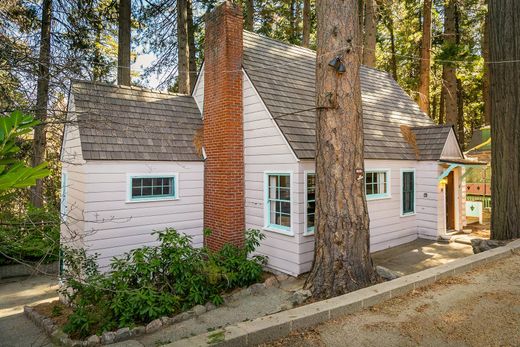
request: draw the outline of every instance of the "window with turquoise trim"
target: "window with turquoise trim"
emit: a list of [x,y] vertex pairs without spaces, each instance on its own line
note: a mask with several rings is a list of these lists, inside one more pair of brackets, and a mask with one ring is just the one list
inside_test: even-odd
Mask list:
[[291,226],[291,201],[290,174],[268,174],[268,195],[267,199],[268,215],[268,226],[284,230],[289,230]]
[[158,199],[167,198],[176,198],[175,183],[176,176],[169,176],[167,177],[131,177],[131,199],[134,200]]
[[367,171],[365,176],[365,180],[366,194],[367,198],[380,198],[389,196],[388,181],[388,171]]
[[403,171],[402,174],[402,214],[413,214],[415,207],[415,186],[414,182],[415,178],[415,173],[412,171]]
[[306,199],[307,207],[306,205],[307,219],[307,232],[310,233],[314,232],[315,226],[315,196],[316,178],[314,173],[308,173],[306,179],[306,184],[307,190],[306,194]]

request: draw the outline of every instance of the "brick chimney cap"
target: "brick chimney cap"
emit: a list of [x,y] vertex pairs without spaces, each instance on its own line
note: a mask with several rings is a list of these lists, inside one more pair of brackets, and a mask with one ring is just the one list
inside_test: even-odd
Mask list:
[[239,16],[243,16],[241,7],[231,1],[227,0],[226,0],[216,6],[213,10],[207,13],[206,13],[205,17],[206,19],[216,13],[218,13],[222,11],[228,10],[231,14]]

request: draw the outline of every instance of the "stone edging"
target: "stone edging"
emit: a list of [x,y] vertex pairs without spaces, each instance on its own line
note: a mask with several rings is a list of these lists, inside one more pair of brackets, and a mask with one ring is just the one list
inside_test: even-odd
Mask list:
[[153,320],[145,326],[138,326],[131,328],[121,328],[116,331],[106,332],[100,336],[94,335],[85,340],[73,340],[57,326],[56,326],[51,318],[40,314],[30,306],[24,306],[24,314],[37,326],[43,330],[51,339],[54,343],[65,346],[72,346],[76,347],[83,346],[95,346],[106,345],[127,340],[131,338],[158,331],[163,327],[190,319],[212,310],[217,307],[213,304],[208,302],[206,305],[198,305],[189,310],[172,317],[163,317]]
[[392,298],[431,284],[441,279],[460,274],[485,263],[508,257],[515,251],[520,249],[520,240],[511,241],[508,245],[470,256],[445,264],[416,273],[404,276],[394,280],[382,283],[340,296],[334,298],[313,303],[249,321],[228,326],[222,329],[181,340],[166,345],[163,347],[205,346],[211,345],[221,347],[242,346],[253,346],[278,339],[286,336],[292,331],[307,328],[326,321],[367,308]]

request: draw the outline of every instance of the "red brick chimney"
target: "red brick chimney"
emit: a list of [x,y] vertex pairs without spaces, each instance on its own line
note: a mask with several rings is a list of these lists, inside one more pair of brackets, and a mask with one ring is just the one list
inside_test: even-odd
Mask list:
[[243,117],[242,63],[243,41],[243,17],[240,8],[227,1],[217,7],[206,17],[205,40],[203,124],[204,128],[203,143],[206,156],[205,167],[204,198],[204,226],[213,232],[205,238],[205,244],[211,249],[215,250],[227,243],[243,246],[245,227]]

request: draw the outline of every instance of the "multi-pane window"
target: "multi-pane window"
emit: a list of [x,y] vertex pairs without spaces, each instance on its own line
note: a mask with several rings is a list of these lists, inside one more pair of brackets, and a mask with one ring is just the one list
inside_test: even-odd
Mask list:
[[170,176],[166,177],[131,177],[131,199],[134,200],[153,199],[172,198],[176,198],[175,183],[176,176]]
[[378,198],[385,197],[389,196],[388,178],[388,171],[367,171],[365,177],[365,182],[366,194],[367,198]]
[[290,230],[291,224],[291,189],[290,174],[267,174],[268,184],[267,204],[268,214],[268,226],[274,228],[285,230]]
[[308,173],[306,177],[306,203],[307,233],[311,233],[314,232],[315,220],[315,211],[316,177],[314,173]]
[[402,171],[402,215],[409,214],[413,214],[415,211],[415,171]]

